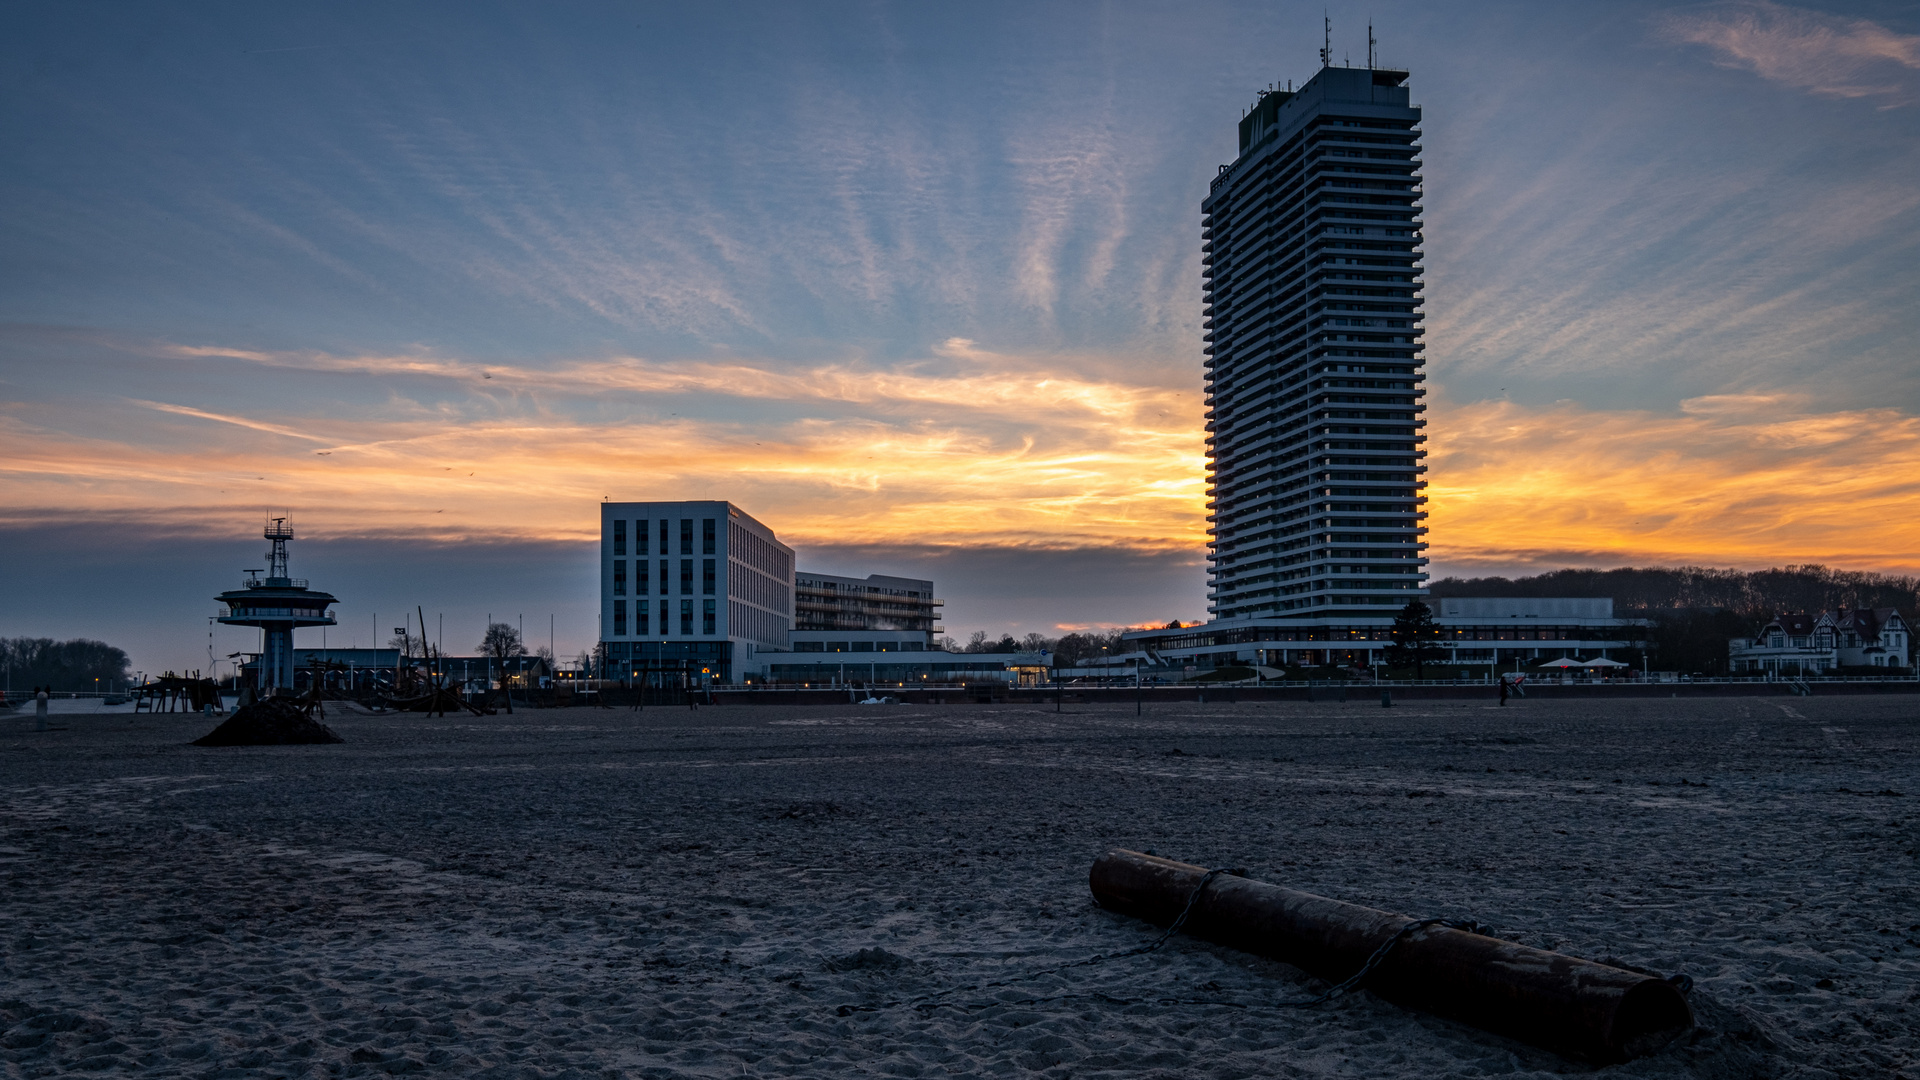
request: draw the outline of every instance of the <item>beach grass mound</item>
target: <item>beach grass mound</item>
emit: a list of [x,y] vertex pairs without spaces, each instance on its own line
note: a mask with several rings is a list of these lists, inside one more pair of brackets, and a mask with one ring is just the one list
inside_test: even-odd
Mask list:
[[212,732],[193,742],[197,746],[242,746],[320,744],[340,743],[344,741],[328,727],[307,715],[299,706],[288,700],[272,698],[243,706]]

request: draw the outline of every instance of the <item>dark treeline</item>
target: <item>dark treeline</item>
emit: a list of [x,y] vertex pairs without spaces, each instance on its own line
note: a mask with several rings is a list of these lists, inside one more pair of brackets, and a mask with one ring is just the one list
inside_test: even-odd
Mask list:
[[130,660],[124,651],[100,641],[85,638],[56,642],[52,638],[20,638],[0,639],[0,675],[17,693],[38,686],[49,686],[56,691],[92,692],[126,688],[130,678]]
[[1018,640],[1010,634],[1003,634],[997,641],[983,631],[976,631],[964,646],[950,638],[942,640],[948,651],[986,654],[1047,651],[1051,653],[1054,666],[1065,667],[1075,666],[1086,660],[1096,659],[1105,653],[1121,653],[1120,629],[1106,631],[1074,632],[1055,639],[1036,633],[1031,633]]
[[1431,584],[1432,597],[1611,597],[1620,616],[1654,615],[1681,610],[1728,612],[1747,622],[1763,621],[1782,611],[1816,612],[1836,608],[1896,608],[1910,616],[1920,607],[1920,577],[1833,570],[1817,564],[1750,571],[1698,567],[1594,569],[1564,569],[1527,577],[1446,578]]

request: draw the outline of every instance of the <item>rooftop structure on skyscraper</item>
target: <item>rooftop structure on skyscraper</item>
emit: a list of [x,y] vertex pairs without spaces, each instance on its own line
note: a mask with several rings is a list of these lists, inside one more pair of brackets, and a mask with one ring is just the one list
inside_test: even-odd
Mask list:
[[265,557],[270,566],[263,571],[250,569],[241,589],[225,592],[216,597],[227,609],[217,618],[222,624],[259,627],[263,632],[258,668],[262,693],[294,689],[293,631],[299,627],[330,626],[336,621],[328,606],[336,602],[335,596],[308,588],[308,581],[289,576],[287,544],[294,536],[293,528],[284,516],[268,521],[262,535],[271,545]]

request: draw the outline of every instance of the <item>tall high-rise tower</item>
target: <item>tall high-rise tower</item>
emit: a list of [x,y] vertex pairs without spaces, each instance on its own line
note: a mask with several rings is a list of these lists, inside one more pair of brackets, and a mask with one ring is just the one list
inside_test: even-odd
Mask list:
[[1210,515],[1210,609],[1215,621],[1248,619],[1355,623],[1354,637],[1424,593],[1424,390],[1420,264],[1420,110],[1409,103],[1406,71],[1326,66],[1298,91],[1266,91],[1239,124],[1239,157],[1220,171],[1202,205]]

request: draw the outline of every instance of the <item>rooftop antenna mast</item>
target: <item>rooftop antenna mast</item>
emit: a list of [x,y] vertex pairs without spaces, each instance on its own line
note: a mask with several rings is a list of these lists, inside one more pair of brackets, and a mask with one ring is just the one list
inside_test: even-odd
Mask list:
[[1369,20],[1368,29],[1368,42],[1369,46],[1368,59],[1368,69],[1374,69],[1376,62],[1376,50],[1377,42],[1374,36],[1372,23]]
[[1323,47],[1320,51],[1320,58],[1323,68],[1329,66],[1330,62],[1330,14],[1323,10]]

